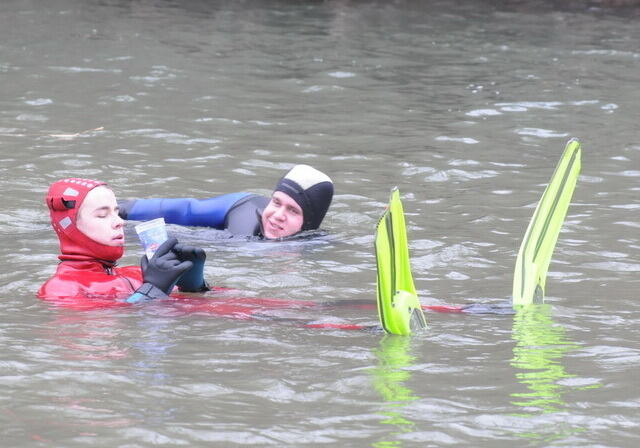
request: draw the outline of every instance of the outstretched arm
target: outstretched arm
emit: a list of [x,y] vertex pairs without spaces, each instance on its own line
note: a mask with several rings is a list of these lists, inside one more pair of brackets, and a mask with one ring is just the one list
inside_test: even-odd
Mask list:
[[123,219],[142,221],[163,217],[167,223],[191,226],[200,226],[220,229],[224,228],[226,214],[233,206],[237,202],[250,193],[232,193],[216,197],[205,199],[183,198],[162,198],[142,199],[119,201],[120,215]]

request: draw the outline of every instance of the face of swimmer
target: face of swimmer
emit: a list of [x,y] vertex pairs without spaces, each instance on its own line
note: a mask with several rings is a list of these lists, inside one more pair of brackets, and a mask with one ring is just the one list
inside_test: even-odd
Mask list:
[[262,225],[264,237],[268,239],[274,239],[281,238],[293,235],[299,232],[302,228],[304,220],[303,211],[296,201],[284,192],[279,191],[275,191],[272,196],[271,200],[262,213]]
[[89,238],[99,243],[109,246],[124,246],[125,243],[123,221],[118,214],[119,209],[114,192],[105,186],[100,186],[93,189],[87,194],[78,211],[77,220],[76,224],[78,229]]

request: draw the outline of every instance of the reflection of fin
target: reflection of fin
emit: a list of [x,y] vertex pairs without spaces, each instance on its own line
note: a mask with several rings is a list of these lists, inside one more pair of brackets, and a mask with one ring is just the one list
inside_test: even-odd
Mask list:
[[377,266],[377,301],[379,318],[385,331],[392,334],[407,335],[416,330],[426,327],[426,322],[415,289],[411,272],[403,209],[398,189],[394,188],[391,193],[389,206],[381,218],[376,228],[375,246]]
[[553,251],[573,193],[581,167],[581,152],[579,140],[571,139],[567,144],[563,154],[530,222],[518,254],[514,273],[513,292],[513,305],[523,305],[542,302],[544,297],[545,284],[547,272]]

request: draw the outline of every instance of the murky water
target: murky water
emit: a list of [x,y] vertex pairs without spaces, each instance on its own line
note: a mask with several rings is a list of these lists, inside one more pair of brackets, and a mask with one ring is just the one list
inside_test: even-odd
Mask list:
[[[603,10],[578,6],[557,10],[553,3],[461,1],[399,2],[280,2],[13,0],[0,5],[0,184],[4,200],[0,215],[1,433],[4,446],[551,446],[636,446],[640,429],[639,257],[640,118],[640,30],[635,9]],[[308,163],[332,175],[338,192],[323,227],[328,234],[311,242],[255,243],[214,239],[209,232],[173,227],[183,240],[205,245],[208,254],[207,277],[212,283],[241,290],[246,296],[296,299],[316,303],[374,300],[373,230],[392,186],[401,188],[407,218],[415,281],[423,304],[497,303],[509,298],[516,252],[530,216],[568,138],[583,141],[583,170],[549,271],[547,304],[512,316],[428,314],[429,330],[409,339],[374,332],[302,329],[294,320],[376,324],[375,310],[349,306],[279,310],[272,320],[251,321],[221,317],[209,308],[195,312],[167,304],[85,312],[53,308],[33,297],[39,285],[55,270],[57,243],[41,200],[50,182],[71,175],[108,180],[120,197],[207,196],[236,191],[269,193],[279,176],[294,163]],[[130,227],[125,264],[136,264],[142,252]]]

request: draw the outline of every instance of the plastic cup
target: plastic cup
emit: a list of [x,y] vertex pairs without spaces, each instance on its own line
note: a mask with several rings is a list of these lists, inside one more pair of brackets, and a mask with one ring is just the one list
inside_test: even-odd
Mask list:
[[135,229],[139,237],[148,259],[151,259],[160,245],[168,239],[164,218],[158,218],[136,225]]

